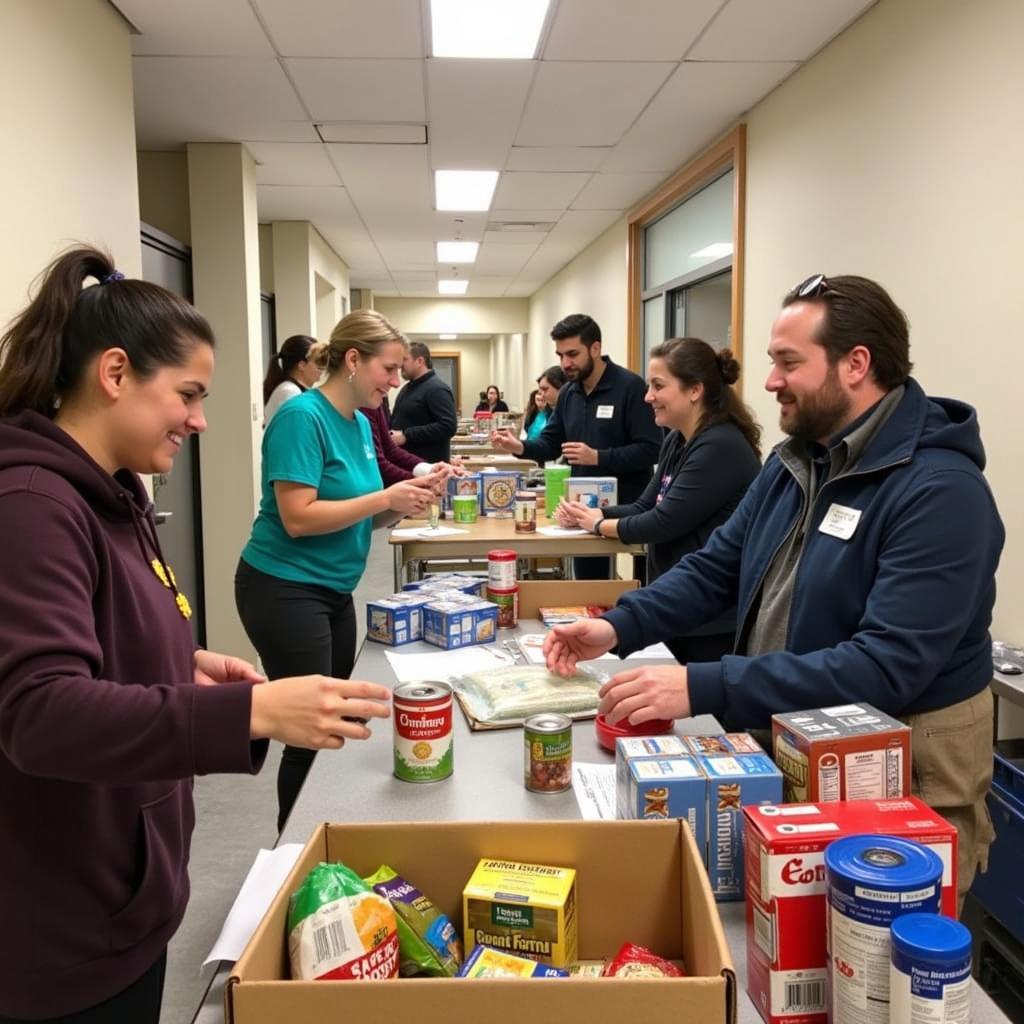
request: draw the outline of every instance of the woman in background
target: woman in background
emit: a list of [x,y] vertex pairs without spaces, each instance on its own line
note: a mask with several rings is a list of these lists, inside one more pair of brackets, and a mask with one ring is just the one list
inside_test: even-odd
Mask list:
[[308,335],[293,335],[286,340],[272,358],[263,382],[264,426],[268,425],[276,412],[285,402],[312,387],[319,380],[321,371],[315,360],[316,350],[320,343]]
[[[562,525],[582,527],[602,537],[616,537],[629,544],[646,543],[648,579],[651,583],[687,554],[702,548],[714,530],[729,518],[760,469],[760,429],[734,389],[741,368],[728,349],[716,352],[707,342],[692,338],[670,339],[651,350],[649,361],[649,385],[645,400],[653,408],[657,425],[670,430],[660,450],[658,465],[647,488],[635,503],[595,509],[576,502],[561,504],[556,515]],[[693,634],[671,640],[667,645],[680,663],[717,660],[734,649],[735,608]]]
[[475,412],[493,413],[505,413],[509,412],[509,408],[505,401],[501,398],[500,391],[496,385],[489,385],[480,402],[476,408]]
[[567,377],[559,365],[553,365],[537,378],[537,389],[531,394],[523,427],[522,440],[534,440],[540,435],[553,413],[561,388],[565,385]]

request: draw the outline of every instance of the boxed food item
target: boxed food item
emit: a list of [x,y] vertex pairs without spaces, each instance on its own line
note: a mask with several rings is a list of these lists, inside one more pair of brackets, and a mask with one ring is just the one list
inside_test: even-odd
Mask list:
[[765,752],[759,743],[749,733],[730,733],[724,734],[701,736],[686,736],[682,738],[688,748],[687,752],[695,754],[709,754],[744,753],[764,754]]
[[853,704],[806,711],[773,714],[772,727],[774,760],[785,777],[785,802],[822,802],[897,798],[911,793],[911,728],[866,704]]
[[854,834],[875,833],[911,839],[931,847],[943,862],[941,912],[955,918],[957,909],[957,833],[955,827],[915,797],[887,800],[751,806],[744,807],[748,992],[767,1024],[826,1024],[826,889],[824,851],[833,840]]
[[[639,1006],[650,1020],[692,1020],[707,1024],[735,1024],[737,999],[734,971],[722,927],[691,833],[678,822],[502,821],[447,821],[403,823],[319,824],[229,976],[225,988],[226,1024],[322,1024],[326,1021],[416,1021],[420,1024],[449,1024],[453,1021],[485,1020],[492,1024],[551,1021],[555,997],[561,1020],[632,1020]],[[690,977],[664,979],[579,977],[563,984],[483,978],[471,980],[420,978],[340,984],[289,980],[286,929],[288,896],[320,861],[343,861],[364,876],[385,862],[414,882],[453,922],[459,919],[463,887],[480,858],[498,854],[513,861],[570,865],[575,869],[579,898],[578,941],[581,960],[609,960],[627,939],[674,961],[684,961]]]
[[647,737],[618,737],[615,742],[616,790],[616,814],[618,818],[628,818],[633,816],[629,813],[629,794],[630,774],[629,767],[634,761],[651,760],[661,760],[687,754],[689,749],[684,738],[673,735],[659,735]]
[[367,638],[380,643],[396,646],[418,641],[423,639],[423,609],[430,599],[428,596],[415,593],[402,592],[367,603]]
[[740,900],[744,899],[743,807],[752,804],[778,804],[782,798],[783,780],[780,772],[770,758],[762,753],[717,753],[697,755],[697,761],[707,780],[707,867],[712,890],[717,900]]
[[570,477],[566,482],[566,500],[578,502],[592,508],[603,508],[617,503],[617,478],[610,477],[592,476],[594,477]]
[[498,609],[496,605],[467,596],[466,603],[457,599],[433,599],[423,607],[423,619],[424,641],[448,650],[476,644],[493,643],[496,637]]
[[452,499],[457,495],[470,496],[476,496],[478,514],[482,514],[482,499],[481,474],[477,472],[468,472],[461,476],[449,476],[444,496],[444,512],[453,511]]
[[515,497],[518,486],[520,475],[519,471],[499,470],[485,470],[481,475],[482,509],[483,515],[496,518],[513,518]]
[[687,822],[704,859],[707,837],[706,798],[706,779],[693,756],[682,755],[663,759],[634,761],[629,766],[629,780],[624,812],[628,818],[651,819],[679,818]]
[[494,978],[507,977],[530,978],[564,978],[569,976],[567,970],[550,966],[525,957],[516,956],[487,946],[478,945],[472,951],[458,973],[459,978]]
[[403,587],[403,592],[417,592],[421,593],[453,590],[479,597],[483,597],[487,581],[485,577],[466,572],[436,573],[422,579],[406,582]]
[[480,945],[562,969],[577,959],[576,873],[573,869],[498,859],[485,858],[478,863],[463,891],[463,918],[464,944],[467,949]]

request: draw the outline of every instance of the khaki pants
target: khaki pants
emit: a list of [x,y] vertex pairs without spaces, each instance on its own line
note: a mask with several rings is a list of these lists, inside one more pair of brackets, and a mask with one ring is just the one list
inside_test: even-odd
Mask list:
[[993,696],[988,686],[983,691],[966,700],[942,709],[901,717],[912,730],[912,792],[954,825],[958,831],[958,898],[961,905],[978,869],[984,872],[987,868],[988,850],[995,835],[985,801],[992,777],[993,759]]

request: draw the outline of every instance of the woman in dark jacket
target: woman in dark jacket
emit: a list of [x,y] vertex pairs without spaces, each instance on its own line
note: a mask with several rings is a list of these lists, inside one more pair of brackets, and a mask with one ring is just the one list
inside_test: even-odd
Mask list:
[[[652,350],[649,363],[649,387],[644,400],[653,407],[657,424],[671,431],[663,442],[656,472],[636,503],[594,509],[575,502],[562,504],[557,518],[565,525],[577,525],[605,537],[617,537],[627,543],[647,543],[648,580],[652,582],[685,555],[702,548],[716,527],[727,521],[760,468],[760,429],[732,387],[738,379],[740,367],[729,350],[716,351],[698,338],[670,339]],[[716,660],[734,649],[735,609],[696,633],[674,639],[668,645],[679,662]]]
[[496,385],[490,385],[483,394],[480,402],[476,408],[475,412],[492,413],[505,413],[509,412],[509,408],[507,404],[500,396],[500,391]]

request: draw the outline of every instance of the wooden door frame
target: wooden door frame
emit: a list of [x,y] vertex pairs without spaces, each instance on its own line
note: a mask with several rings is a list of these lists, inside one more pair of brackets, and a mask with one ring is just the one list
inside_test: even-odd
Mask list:
[[457,411],[461,406],[460,398],[461,390],[461,353],[458,351],[436,350],[431,349],[431,359],[444,358],[453,359],[455,362],[455,372],[454,376],[455,384],[455,403]]

